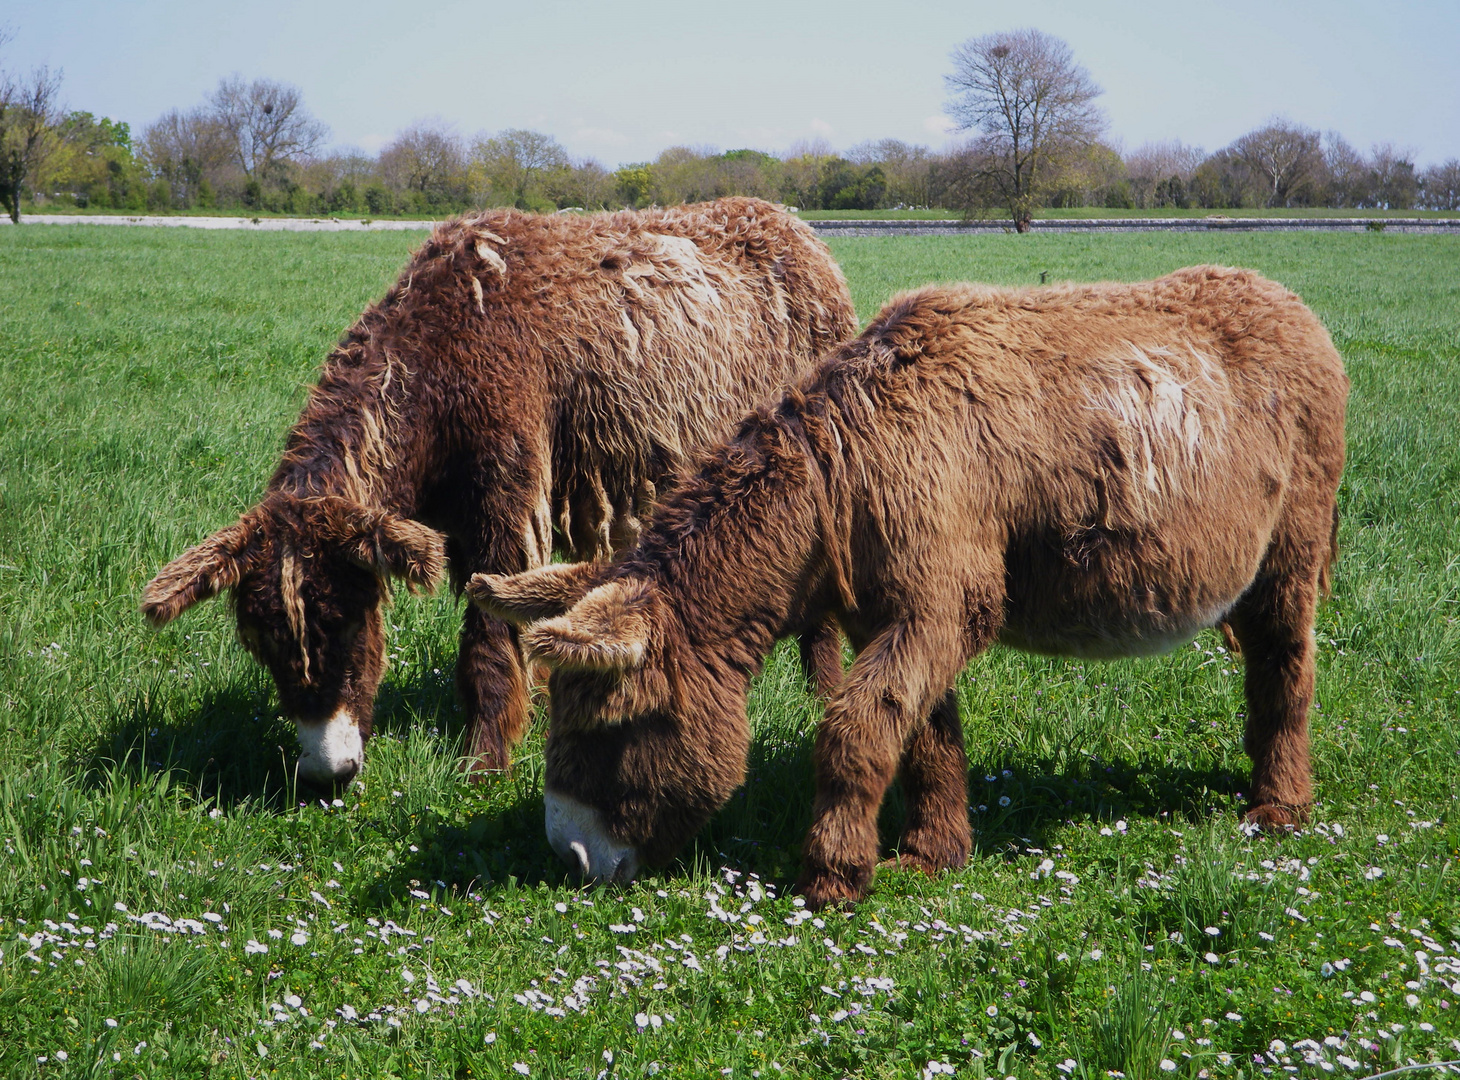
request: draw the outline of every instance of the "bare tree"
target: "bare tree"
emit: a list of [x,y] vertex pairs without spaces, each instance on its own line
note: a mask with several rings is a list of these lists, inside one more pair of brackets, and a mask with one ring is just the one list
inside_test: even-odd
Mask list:
[[273,177],[285,163],[313,154],[327,137],[328,127],[312,117],[304,107],[300,90],[292,85],[264,79],[245,84],[238,75],[222,80],[208,100],[210,114],[225,134],[233,160],[250,179],[262,181]]
[[970,166],[985,170],[985,175],[965,185],[968,190],[994,193],[1007,209],[1020,232],[1028,230],[1033,211],[1063,162],[1091,144],[1105,128],[1105,117],[1093,101],[1102,92],[1062,40],[1032,29],[974,37],[957,47],[952,54],[953,72],[944,79],[953,96],[944,107],[962,130],[979,133],[963,160]]
[[1370,164],[1370,192],[1373,205],[1386,209],[1411,209],[1419,196],[1419,181],[1415,171],[1412,152],[1395,148],[1392,144],[1384,143],[1373,146]]
[[464,195],[466,162],[461,140],[443,123],[420,121],[405,129],[381,151],[379,165],[387,183],[398,189],[416,190],[428,196],[459,199]]
[[1326,204],[1336,207],[1358,207],[1368,205],[1370,177],[1367,163],[1361,154],[1336,131],[1329,131],[1324,137],[1323,156],[1328,190]]
[[224,172],[232,161],[229,137],[214,117],[205,109],[194,109],[185,113],[173,108],[143,131],[139,155],[150,171],[168,184],[175,204],[187,207],[195,202],[205,180],[215,188],[219,186]]
[[1274,119],[1264,127],[1245,134],[1232,144],[1231,150],[1267,183],[1267,206],[1286,206],[1295,203],[1306,187],[1311,189],[1321,173],[1323,161],[1318,133],[1312,129],[1280,119]]
[[1423,204],[1430,209],[1451,211],[1460,210],[1460,159],[1452,158],[1441,164],[1430,166],[1421,176],[1421,187]]
[[1135,205],[1142,208],[1161,203],[1156,190],[1163,185],[1168,193],[1174,188],[1173,178],[1184,187],[1190,184],[1193,175],[1206,156],[1201,148],[1186,145],[1177,140],[1149,142],[1123,158]]
[[479,180],[490,189],[491,197],[525,209],[531,207],[533,198],[543,202],[546,198],[541,192],[541,184],[547,174],[570,167],[569,157],[563,147],[551,136],[526,129],[508,129],[491,138],[478,139],[472,150],[472,163]]
[[[59,103],[61,72],[52,74],[46,66],[35,69],[26,77],[21,77],[0,69],[0,203],[17,225],[20,221],[20,204],[22,192],[28,180],[34,176],[59,141],[57,126],[63,116]],[[8,41],[9,34],[0,29],[0,47]]]
[[848,152],[848,159],[859,166],[880,165],[885,177],[888,197],[895,203],[917,207],[927,207],[931,200],[929,182],[933,156],[926,146],[912,145],[897,139],[884,139],[879,141],[859,144]]
[[569,168],[555,171],[548,176],[546,186],[548,194],[560,208],[578,208],[592,210],[605,209],[614,198],[616,185],[612,174],[596,159],[589,158],[573,162]]

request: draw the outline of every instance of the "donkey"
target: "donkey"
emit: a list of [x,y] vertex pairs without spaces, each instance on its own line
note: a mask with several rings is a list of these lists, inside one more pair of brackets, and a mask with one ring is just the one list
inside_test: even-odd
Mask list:
[[763,407],[659,503],[637,545],[613,562],[472,578],[467,591],[485,609],[522,625],[529,650],[553,668],[545,780],[547,834],[557,852],[586,876],[620,880],[672,858],[744,780],[749,739],[745,708],[748,685],[775,640],[835,616],[859,655],[827,707],[815,740],[815,802],[798,887],[812,905],[858,900],[868,888],[878,855],[877,810],[899,772],[908,808],[896,858],[929,873],[965,864],[970,848],[965,752],[953,684],[965,662],[995,642],[1038,653],[1103,658],[1160,652],[1224,620],[1246,656],[1246,748],[1253,764],[1248,820],[1266,828],[1292,827],[1312,801],[1306,719],[1314,685],[1313,617],[1335,550],[1348,378],[1324,328],[1295,295],[1249,271],[1197,266],[1148,283],[1080,285],[1009,291],[970,285],[925,288],[893,299],[859,337],[839,347],[777,405]]
[[[475,571],[519,572],[548,563],[555,548],[575,558],[603,558],[632,541],[659,488],[703,448],[725,437],[754,403],[773,398],[857,326],[845,279],[811,228],[767,202],[736,197],[680,209],[545,217],[507,210],[482,212],[438,226],[379,303],[370,305],[330,354],[260,503],[162,569],[144,591],[141,610],[160,627],[195,603],[230,588],[241,642],[273,675],[283,711],[295,720],[302,745],[298,775],[317,784],[348,783],[361,766],[385,654],[381,607],[393,578],[430,590],[448,565],[458,591]],[[501,769],[527,722],[526,676],[515,629],[467,604],[456,681],[468,720],[469,769]],[[834,629],[804,637],[805,655],[829,686],[840,675],[841,647]]]

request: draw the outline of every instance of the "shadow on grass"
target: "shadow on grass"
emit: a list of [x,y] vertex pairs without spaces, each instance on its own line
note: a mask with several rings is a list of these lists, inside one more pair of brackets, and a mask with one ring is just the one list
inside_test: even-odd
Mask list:
[[[1146,818],[1193,822],[1230,811],[1245,780],[1216,765],[1181,766],[1153,758],[1105,761],[1038,760],[1016,766],[993,756],[971,763],[969,782],[974,856],[1014,858],[1028,846],[1048,848],[1062,830],[1080,823]],[[483,893],[577,883],[545,841],[541,793],[533,790],[500,809],[460,817],[429,815],[417,825],[412,856],[370,886],[373,902],[385,907],[416,889]],[[797,743],[753,743],[748,780],[679,857],[648,877],[667,883],[726,865],[786,888],[796,880],[800,846],[811,819],[812,787],[810,739]],[[905,814],[901,792],[895,784],[880,813],[880,831],[887,853],[894,847]]]
[[[95,743],[76,757],[88,785],[100,784],[110,768],[144,774],[167,771],[199,801],[211,801],[226,812],[243,803],[279,811],[332,793],[296,780],[294,772],[299,748],[293,723],[280,719],[274,689],[261,674],[206,693],[196,706],[180,717],[167,707],[167,687],[159,685],[123,704],[99,732]],[[453,714],[451,686],[415,686],[386,682],[375,704],[375,730],[403,736],[420,723],[434,723],[457,734],[460,719]]]
[[167,771],[199,800],[213,800],[225,811],[244,801],[283,809],[290,801],[295,738],[292,728],[276,720],[271,689],[250,681],[206,693],[196,707],[181,717],[171,715],[163,700],[164,691],[141,693],[123,705],[102,728],[95,743],[78,757],[88,785],[102,783],[110,767],[141,775]]
[[[1049,847],[1052,835],[1076,823],[1140,817],[1199,820],[1230,809],[1243,780],[1214,764],[1178,765],[1152,755],[1102,760],[1071,752],[1033,758],[1004,751],[973,757],[968,779],[975,857],[1010,856],[1028,846]],[[92,785],[117,763],[139,774],[167,771],[194,795],[227,811],[241,803],[280,811],[323,794],[294,784],[295,735],[291,725],[278,719],[272,686],[262,674],[210,692],[180,719],[168,706],[163,686],[122,705],[80,761]],[[563,885],[572,880],[545,840],[541,791],[519,775],[486,781],[509,787],[494,793],[482,810],[482,800],[445,798],[408,824],[366,820],[359,824],[365,843],[370,832],[409,837],[413,852],[366,887],[366,904],[387,906],[439,882],[456,891]],[[812,799],[811,737],[782,731],[761,736],[752,744],[748,780],[684,852],[656,875],[668,881],[725,864],[782,885],[795,881],[802,839],[810,823]],[[463,732],[449,677],[386,681],[376,701],[376,731],[405,737],[425,724],[438,728],[446,737],[434,741],[442,753],[456,753]],[[880,832],[887,852],[895,845],[904,815],[902,792],[895,784],[879,815]]]

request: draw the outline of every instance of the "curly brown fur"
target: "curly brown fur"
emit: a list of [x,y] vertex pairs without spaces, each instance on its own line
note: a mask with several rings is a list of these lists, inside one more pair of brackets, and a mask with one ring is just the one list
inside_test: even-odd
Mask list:
[[[231,588],[245,645],[270,667],[289,715],[316,726],[346,716],[368,737],[374,691],[385,662],[379,608],[390,576],[430,588],[446,561],[459,588],[476,572],[512,573],[547,564],[555,547],[574,558],[603,557],[634,539],[660,488],[702,448],[723,437],[754,403],[772,397],[856,326],[845,282],[828,252],[803,223],[762,201],[740,198],[669,210],[557,217],[494,209],[438,226],[381,301],[368,307],[329,356],[259,506],[162,570],[143,592],[143,611],[158,626],[199,601]],[[467,608],[456,677],[468,718],[471,765],[500,768],[527,721],[526,679],[515,629],[471,606]]]
[[1101,658],[1163,651],[1226,618],[1247,659],[1247,749],[1253,760],[1250,820],[1270,828],[1293,825],[1311,801],[1306,720],[1313,689],[1313,614],[1332,554],[1348,380],[1325,329],[1294,295],[1251,272],[1198,266],[1152,282],[1009,291],[967,285],[926,288],[894,299],[860,337],[841,346],[775,408],[762,410],[663,499],[639,543],[588,581],[584,606],[608,588],[633,598],[632,611],[597,602],[590,621],[597,638],[615,643],[593,667],[575,644],[590,613],[577,607],[527,630],[537,655],[554,667],[546,775],[547,796],[574,811],[556,827],[594,852],[630,846],[648,865],[670,858],[745,776],[746,686],[775,639],[836,615],[857,653],[816,733],[814,817],[805,843],[800,888],[814,905],[862,895],[878,860],[877,814],[887,788],[900,772],[908,805],[899,858],[930,872],[964,863],[969,850],[964,749],[951,687],[963,664],[996,641],[1033,652]]

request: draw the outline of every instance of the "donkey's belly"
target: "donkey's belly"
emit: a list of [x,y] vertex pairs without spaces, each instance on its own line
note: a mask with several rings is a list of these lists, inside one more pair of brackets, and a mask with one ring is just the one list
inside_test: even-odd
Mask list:
[[1101,659],[1162,653],[1186,642],[1201,630],[1216,624],[1235,604],[1256,573],[1264,546],[1260,537],[1216,537],[1208,544],[1157,543],[1109,535],[1096,550],[1082,550],[1079,559],[1072,559],[1068,551],[1040,543],[1008,554],[1004,619],[999,640],[1023,651]]
[[1102,660],[1165,653],[1189,641],[1200,631],[1216,624],[1230,607],[1230,602],[1200,610],[1171,613],[1146,613],[1110,610],[1102,617],[1091,617],[1090,613],[1053,623],[1026,619],[1006,621],[999,637],[1000,643],[1029,652]]

